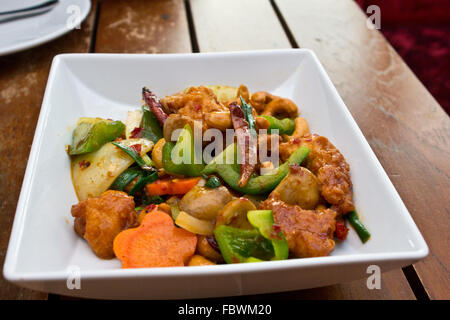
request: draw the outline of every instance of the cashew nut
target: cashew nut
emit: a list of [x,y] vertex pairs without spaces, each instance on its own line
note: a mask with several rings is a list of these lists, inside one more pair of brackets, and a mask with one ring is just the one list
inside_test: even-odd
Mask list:
[[161,169],[163,165],[162,162],[162,150],[165,143],[166,142],[164,138],[161,138],[155,145],[152,150],[151,157],[154,164],[157,169]]
[[268,129],[270,126],[270,124],[268,120],[262,117],[256,117],[255,120],[256,128],[259,130],[264,129]]
[[263,169],[267,171],[273,170],[275,168],[273,163],[269,161],[264,161],[266,162],[262,162],[260,165],[261,170]]
[[224,224],[227,225],[242,229],[251,229],[253,228],[247,218],[247,212],[251,210],[256,210],[255,205],[248,199],[242,197],[237,199],[236,199],[229,202],[224,206],[222,210],[218,213],[216,223],[216,227]]
[[193,255],[189,261],[188,266],[202,266],[211,265],[215,265],[215,263],[211,261],[200,255]]
[[218,263],[223,261],[223,258],[221,254],[217,251],[210,245],[206,236],[198,235],[198,238],[196,251],[201,255],[208,259]]
[[194,131],[194,124],[195,120],[187,116],[179,114],[180,113],[175,113],[169,115],[164,124],[163,130],[164,138],[167,141],[174,141],[174,139],[172,139],[172,134],[175,130],[184,128],[185,124],[189,124]]
[[251,104],[254,109],[259,113],[261,113],[264,109],[266,105],[267,104],[277,97],[267,92],[261,91],[257,92],[256,92],[251,95]]
[[282,118],[292,118],[297,117],[298,113],[298,107],[294,102],[289,99],[285,98],[277,98],[268,103],[261,114],[264,115],[274,116]]
[[297,137],[295,138],[300,138],[309,133],[309,128],[307,120],[303,117],[297,117],[295,120],[295,128],[293,134],[292,132],[292,136]]
[[236,96],[240,104],[240,97],[242,96],[243,99],[248,103],[250,100],[250,95],[247,87],[246,86],[241,84],[238,89],[237,91],[237,95]]
[[219,130],[224,131],[229,128],[232,128],[232,124],[230,112],[209,112],[211,113],[206,113],[204,114],[204,118],[208,127],[219,129]]

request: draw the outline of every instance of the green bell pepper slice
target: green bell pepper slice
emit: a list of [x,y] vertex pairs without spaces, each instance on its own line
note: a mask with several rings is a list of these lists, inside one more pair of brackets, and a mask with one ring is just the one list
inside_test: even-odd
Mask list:
[[156,117],[153,113],[149,108],[148,106],[144,105],[143,104],[142,109],[143,113],[141,126],[143,130],[142,133],[143,138],[146,138],[150,140],[156,144],[162,137],[163,139],[163,132],[161,127]]
[[164,145],[162,153],[162,158],[163,168],[169,173],[195,177],[200,176],[205,166],[202,159],[197,159],[195,152],[194,137],[192,129],[189,124],[186,124],[180,134],[176,143],[166,142]]
[[283,233],[277,225],[275,224],[272,212],[272,210],[252,210],[247,212],[247,217],[252,226],[256,228],[265,239],[271,241],[274,251],[275,255],[272,260],[283,260],[288,258],[289,254],[289,250],[287,242]]
[[95,151],[108,142],[112,141],[118,137],[124,135],[125,131],[125,125],[120,121],[105,120],[98,118],[82,118],[73,132],[71,145],[69,147],[69,155],[77,155]]
[[171,158],[172,151],[176,145],[172,142],[170,142],[166,141],[163,147],[162,152],[162,159],[163,167],[166,172],[174,174],[185,175],[186,173],[186,168],[182,165],[180,165],[174,164]]
[[255,262],[270,260],[274,255],[274,251],[271,242],[262,236],[256,229],[250,230],[240,229],[225,225],[221,225],[214,229],[214,235],[225,262],[229,264],[232,263]]
[[229,145],[226,149],[208,164],[202,172],[204,174],[211,174],[216,173],[233,189],[244,194],[256,195],[265,194],[273,190],[289,172],[289,166],[293,164],[301,164],[308,155],[310,150],[307,146],[302,146],[293,152],[286,162],[274,169],[272,173],[260,176],[255,174],[252,176],[244,187],[240,187],[238,183],[240,176],[240,169],[237,163],[237,147],[235,143]]
[[261,115],[260,118],[262,118],[266,119],[269,123],[268,133],[273,133],[274,130],[278,130],[278,134],[285,134],[290,135],[294,132],[295,126],[295,122],[294,120],[289,118],[279,119],[272,116],[265,115]]

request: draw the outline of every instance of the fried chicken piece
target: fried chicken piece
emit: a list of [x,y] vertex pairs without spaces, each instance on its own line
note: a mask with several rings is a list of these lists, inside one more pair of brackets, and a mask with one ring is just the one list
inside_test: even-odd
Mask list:
[[350,167],[341,153],[326,137],[315,135],[307,135],[302,140],[302,144],[307,146],[312,150],[306,160],[306,166],[318,177],[321,194],[338,214],[345,214],[355,209],[352,200],[352,184],[350,176]]
[[305,210],[296,205],[289,205],[273,197],[271,197],[260,204],[260,209],[267,209],[273,211],[274,220],[286,237],[288,243],[289,249],[295,256],[300,258],[326,256],[332,252],[335,246],[333,235],[335,230],[336,216],[336,212],[330,209],[325,208],[316,210]]
[[291,154],[301,146],[302,140],[301,138],[297,137],[288,137],[286,141],[281,142],[279,145],[279,155],[282,162],[284,162],[288,159]]
[[133,197],[128,196],[125,192],[108,190],[99,197],[89,198],[77,204],[72,206],[71,213],[74,218],[75,216],[74,229],[77,234],[88,242],[91,248],[99,258],[110,259],[115,257],[113,250],[113,241],[117,234],[123,230],[135,224],[137,218],[134,208],[134,202]]
[[203,86],[191,87],[183,92],[166,97],[161,100],[162,104],[166,106],[171,113],[178,113],[196,120],[202,120],[204,114],[214,112],[228,112],[227,108],[217,100],[212,90]]
[[[201,121],[202,129],[203,134],[208,128],[215,128],[224,131],[229,128],[232,128],[230,112],[226,106],[219,102],[211,89],[203,86],[191,87],[182,92],[161,99],[161,102],[170,113],[167,126],[171,128],[176,124],[178,129],[181,122],[189,123],[192,126],[195,121]],[[166,124],[164,127],[164,134],[167,139],[168,134],[166,134]]]
[[339,215],[345,214],[355,209],[352,200],[352,184],[350,176],[350,167],[341,153],[325,136],[307,134],[301,138],[295,138],[288,142],[280,144],[280,158],[287,159],[294,150],[303,145],[307,146],[311,150],[305,162],[307,168],[317,176],[319,183],[321,196],[332,205],[332,209],[336,211]]

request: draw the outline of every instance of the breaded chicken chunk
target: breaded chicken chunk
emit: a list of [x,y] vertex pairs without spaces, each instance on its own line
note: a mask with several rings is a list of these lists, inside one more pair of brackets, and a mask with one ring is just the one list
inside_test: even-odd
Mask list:
[[191,87],[181,93],[175,94],[161,99],[162,104],[166,106],[171,113],[177,113],[191,118],[195,120],[202,120],[202,114],[214,112],[228,112],[228,108],[218,102],[218,101],[212,90],[203,86]]
[[333,235],[335,230],[336,212],[330,209],[310,210],[305,210],[296,205],[289,205],[278,199],[272,197],[260,204],[260,209],[272,210],[275,222],[284,234],[288,243],[289,249],[295,256],[300,258],[326,256],[332,252],[335,246]]
[[75,217],[74,228],[76,233],[87,241],[92,249],[98,257],[105,259],[110,259],[115,257],[113,250],[113,241],[117,234],[123,230],[135,224],[136,220],[136,216],[133,197],[128,196],[126,193],[120,191],[108,190],[99,197],[89,198],[77,204],[72,206],[71,212],[73,217]]

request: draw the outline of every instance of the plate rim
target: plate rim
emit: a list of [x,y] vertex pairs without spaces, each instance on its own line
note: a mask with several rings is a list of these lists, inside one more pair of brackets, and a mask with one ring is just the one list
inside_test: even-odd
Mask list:
[[[75,30],[65,27],[63,28],[59,28],[55,31],[47,34],[46,35],[22,42],[4,47],[0,47],[0,56],[4,56],[15,53],[23,51],[49,42],[66,34]],[[87,18],[92,7],[92,3],[91,0],[83,0],[86,5],[86,9],[83,13],[81,11],[80,24]]]

